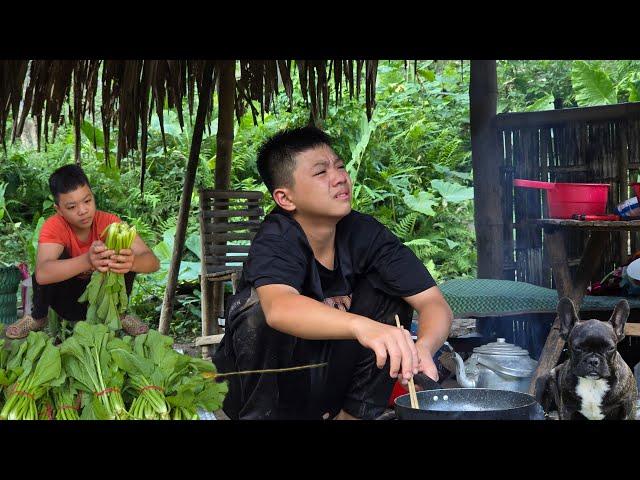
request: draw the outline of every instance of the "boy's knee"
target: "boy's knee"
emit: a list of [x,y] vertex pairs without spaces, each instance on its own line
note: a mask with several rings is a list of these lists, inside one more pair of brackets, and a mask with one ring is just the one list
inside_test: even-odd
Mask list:
[[258,331],[262,332],[268,325],[264,312],[261,307],[260,303],[258,302],[245,311],[243,315],[246,317],[245,322],[245,328],[254,331]]
[[398,315],[401,323],[405,328],[409,328],[411,324],[411,318],[413,314],[413,308],[402,298],[389,295],[374,286],[374,282],[366,276],[354,287],[352,303],[350,311],[352,313],[359,314],[386,324],[395,325],[395,315]]

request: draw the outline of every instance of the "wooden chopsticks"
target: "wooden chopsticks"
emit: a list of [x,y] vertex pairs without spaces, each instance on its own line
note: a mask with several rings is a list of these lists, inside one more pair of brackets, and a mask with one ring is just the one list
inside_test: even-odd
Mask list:
[[[415,388],[413,376],[408,380],[409,393],[411,408],[419,409],[419,405]],[[395,316],[396,324],[398,328],[403,329],[400,323],[397,313]]]

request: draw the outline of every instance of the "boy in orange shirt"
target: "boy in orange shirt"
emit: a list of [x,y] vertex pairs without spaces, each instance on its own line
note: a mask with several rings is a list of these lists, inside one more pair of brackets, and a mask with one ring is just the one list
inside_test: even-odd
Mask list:
[[[89,282],[92,272],[96,270],[103,272],[110,271],[125,275],[127,294],[131,294],[135,274],[155,272],[159,269],[159,260],[139,236],[134,239],[131,249],[122,249],[117,256],[113,250],[107,250],[105,245],[100,239],[100,235],[109,224],[122,221],[118,216],[96,209],[95,199],[87,178],[81,167],[71,163],[58,169],[49,178],[50,189],[54,197],[56,214],[46,220],[40,231],[35,272],[33,276],[33,304],[32,315],[26,315],[6,329],[6,336],[11,339],[24,338],[29,332],[43,329],[48,321],[48,309],[51,308],[64,319],[75,322],[86,318],[88,304],[77,301]],[[133,316],[125,315],[121,318],[123,329],[131,336],[148,332],[148,326]]]

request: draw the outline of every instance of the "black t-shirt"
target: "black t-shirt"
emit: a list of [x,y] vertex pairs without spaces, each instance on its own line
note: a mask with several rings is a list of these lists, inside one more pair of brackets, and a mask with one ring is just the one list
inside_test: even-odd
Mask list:
[[360,278],[367,277],[376,288],[391,296],[404,297],[420,293],[436,284],[429,272],[415,254],[384,226],[373,217],[353,210],[337,223],[336,229],[334,270],[330,270],[321,265],[315,258],[306,236],[300,225],[285,211],[276,207],[264,220],[252,243],[239,285],[240,290],[249,286],[256,288],[270,284],[285,284],[294,288],[301,294],[320,301],[330,298],[350,295]]

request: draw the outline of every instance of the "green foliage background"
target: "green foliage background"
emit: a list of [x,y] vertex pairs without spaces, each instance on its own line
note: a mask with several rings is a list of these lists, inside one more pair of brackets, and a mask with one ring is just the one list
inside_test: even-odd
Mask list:
[[[323,128],[336,139],[335,151],[344,158],[355,185],[353,208],[377,217],[417,254],[438,281],[476,275],[476,265],[469,114],[469,61],[419,61],[416,66],[399,61],[383,62],[379,64],[376,105],[372,120],[367,123],[362,100],[345,98],[341,105],[332,104]],[[138,276],[131,304],[132,311],[157,326],[175,228],[192,130],[189,120],[181,131],[175,113],[165,111],[166,153],[163,148],[158,122],[154,115],[149,131],[145,196],[139,194],[140,159],[136,153],[119,167],[104,165],[100,125],[83,124],[82,163],[95,191],[98,208],[115,213],[136,226],[141,236],[160,258],[163,266],[156,274]],[[498,61],[499,112],[524,111],[638,100],[640,81],[638,61],[509,61]],[[56,138],[39,153],[28,141],[19,141],[0,154],[0,261],[10,263],[27,262],[33,272],[39,228],[46,217],[54,213],[47,183],[51,171],[73,161],[74,136],[70,127],[60,126]],[[311,113],[294,87],[294,109],[282,92],[273,113],[265,114],[264,122],[254,126],[250,112],[235,127],[232,188],[266,190],[258,176],[254,154],[261,143],[280,129],[307,124]],[[179,278],[178,302],[170,334],[189,340],[200,333],[198,198],[194,190],[185,252]],[[203,138],[196,187],[212,187],[216,156],[216,120]],[[267,195],[264,206],[268,210],[273,205]],[[110,146],[115,159],[115,143]]]

